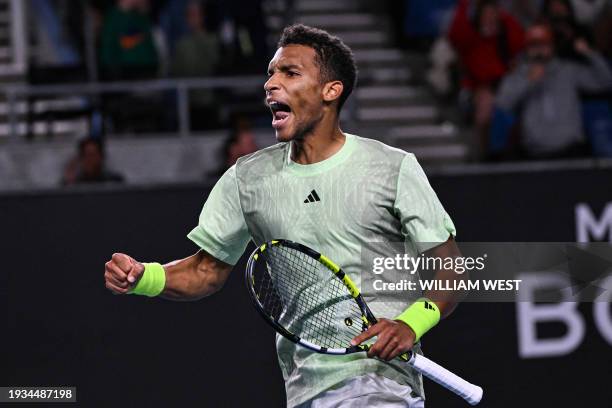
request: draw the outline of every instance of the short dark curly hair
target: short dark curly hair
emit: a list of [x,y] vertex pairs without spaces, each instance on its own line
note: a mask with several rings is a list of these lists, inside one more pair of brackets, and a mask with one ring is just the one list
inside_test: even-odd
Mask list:
[[339,38],[334,36],[323,30],[301,24],[295,24],[285,28],[277,45],[279,49],[288,45],[302,45],[310,47],[314,49],[316,53],[316,61],[320,67],[321,79],[324,82],[337,80],[343,83],[344,89],[339,99],[338,108],[339,112],[356,85],[357,79],[357,68],[352,50]]

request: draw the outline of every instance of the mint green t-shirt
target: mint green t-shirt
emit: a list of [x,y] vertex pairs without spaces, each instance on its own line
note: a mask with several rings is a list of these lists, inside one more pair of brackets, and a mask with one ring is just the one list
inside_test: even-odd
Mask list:
[[[291,160],[291,143],[277,144],[242,158],[220,178],[205,203],[198,224],[187,236],[216,259],[235,265],[251,239],[258,245],[273,239],[287,239],[304,244],[324,254],[341,266],[359,287],[363,273],[373,273],[362,265],[362,250],[375,251],[377,256],[394,257],[396,253],[392,246],[370,244],[403,242],[405,251],[413,256],[447,240],[455,231],[454,225],[435,194],[414,155],[373,140],[347,134],[345,142],[339,151],[325,161],[303,166]],[[289,408],[298,405],[349,378],[368,373],[376,373],[402,384],[410,385],[417,394],[424,396],[421,376],[405,363],[398,361],[386,362],[367,358],[365,353],[337,356],[319,354],[294,344],[279,335],[277,339],[278,359],[284,377]],[[394,318],[421,295],[415,292],[403,301],[385,298],[383,294],[361,291],[376,317]],[[420,353],[420,344],[413,349]],[[413,274],[407,279],[418,279]]]

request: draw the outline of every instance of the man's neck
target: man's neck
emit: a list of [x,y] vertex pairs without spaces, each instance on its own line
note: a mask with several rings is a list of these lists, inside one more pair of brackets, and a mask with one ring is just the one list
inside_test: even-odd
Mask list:
[[294,162],[301,164],[313,164],[327,159],[339,151],[345,143],[346,138],[339,126],[338,120],[331,126],[320,126],[302,139],[292,141],[291,158]]

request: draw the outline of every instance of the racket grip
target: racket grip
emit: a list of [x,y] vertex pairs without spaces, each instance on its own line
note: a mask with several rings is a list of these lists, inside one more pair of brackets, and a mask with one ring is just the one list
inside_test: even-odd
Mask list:
[[480,402],[483,394],[482,388],[476,385],[472,384],[453,373],[427,358],[416,353],[412,353],[412,357],[409,362],[415,369],[427,377],[443,386],[466,400],[471,405],[475,405]]

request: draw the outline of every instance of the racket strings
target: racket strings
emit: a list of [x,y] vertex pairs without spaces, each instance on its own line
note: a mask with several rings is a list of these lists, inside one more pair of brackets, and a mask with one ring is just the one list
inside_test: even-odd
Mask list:
[[[284,316],[283,323],[302,338],[313,343],[326,347],[335,348],[347,346],[347,339],[338,342],[338,328],[329,323],[338,323],[336,317],[338,311],[336,305],[343,301],[350,299],[341,283],[326,269],[314,259],[298,251],[282,248],[292,256],[278,258],[280,268],[284,271],[299,271],[299,277],[296,281],[297,285],[283,285],[287,292],[293,294],[287,301],[288,307]],[[292,281],[284,280],[284,284]]]
[[266,262],[266,268],[259,268],[255,275],[254,288],[264,311],[287,330],[305,340],[323,347],[332,348],[347,348],[351,339],[361,332],[361,310],[341,281],[316,260],[298,250],[289,247],[273,246],[262,254]]
[[[295,329],[316,344],[322,344],[329,335],[329,328],[326,324],[334,319],[335,311],[333,306],[347,296],[346,295],[338,281],[314,259],[298,251],[294,251],[294,257],[280,259],[290,259],[289,270],[294,270],[304,264],[307,270],[317,272],[317,274],[308,275],[304,273],[299,274],[300,278],[297,283],[300,291],[287,303],[290,305],[285,316],[290,323],[294,320]],[[296,309],[297,314],[291,313],[291,308]],[[295,294],[295,288],[287,288]]]

